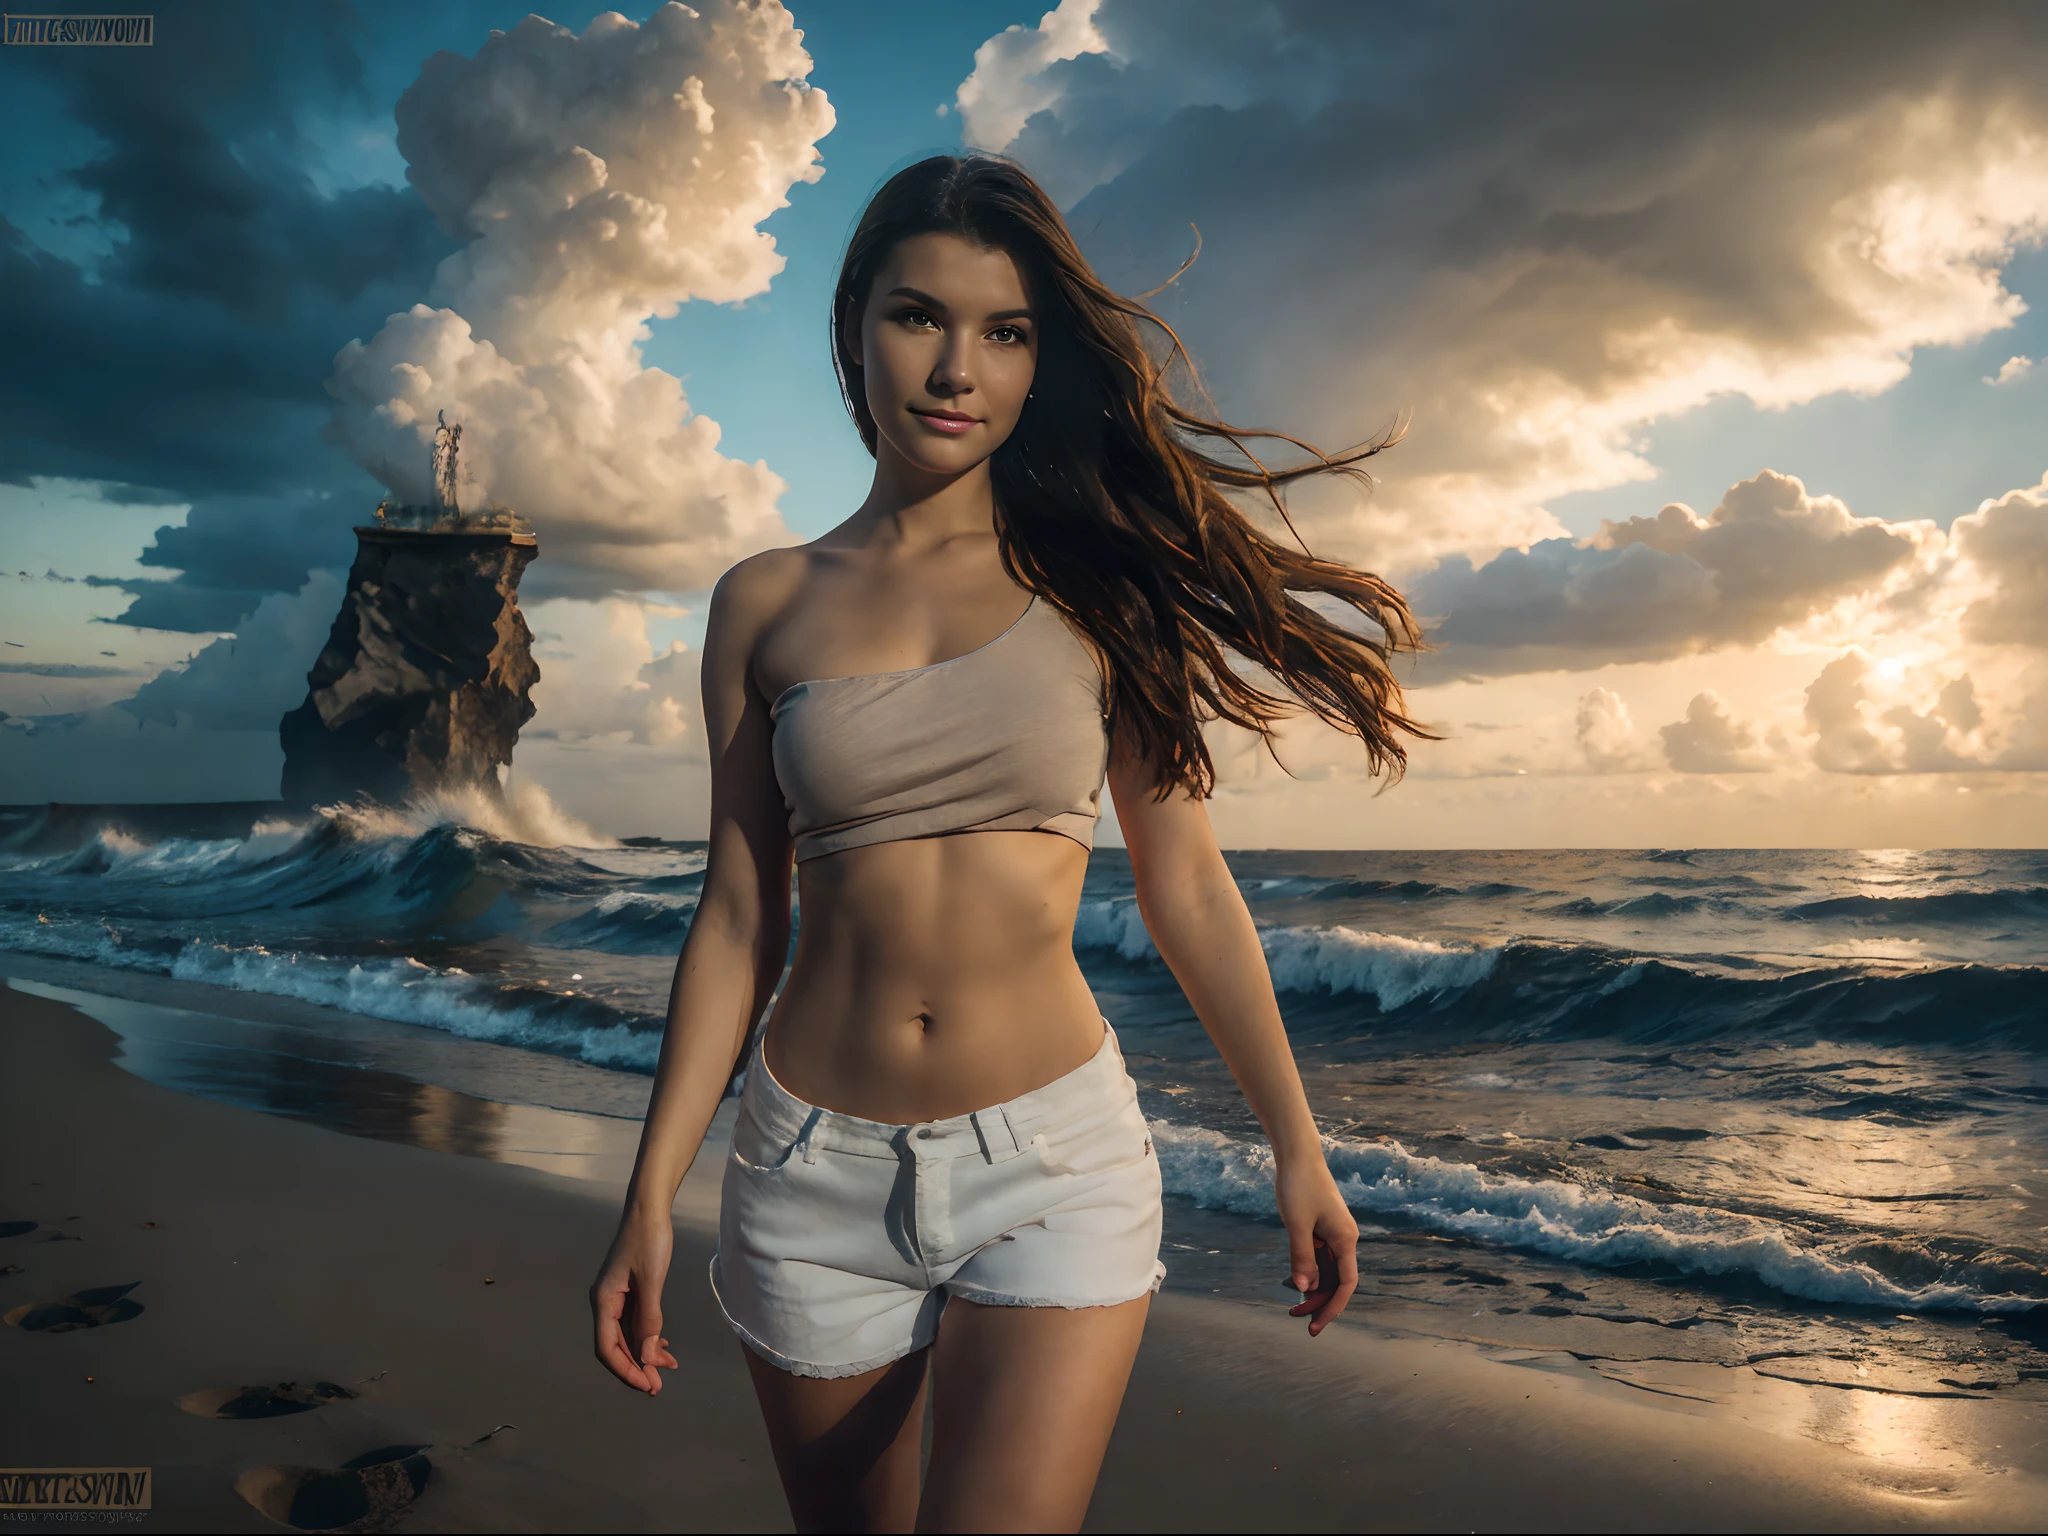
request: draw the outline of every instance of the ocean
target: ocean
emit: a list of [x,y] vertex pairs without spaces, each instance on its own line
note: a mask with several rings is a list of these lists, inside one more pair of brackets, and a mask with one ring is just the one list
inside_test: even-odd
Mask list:
[[[1238,851],[1228,859],[1258,926],[1331,1166],[1364,1231],[1359,1315],[1606,1362],[1707,1360],[1804,1381],[1926,1396],[2048,1395],[2048,854],[2031,851],[1548,851],[1414,852]],[[560,1110],[631,1129],[646,1095],[670,973],[703,879],[702,846],[648,840],[604,847],[535,801],[517,813],[452,799],[397,810],[203,817],[173,808],[89,814],[21,811],[0,826],[0,950],[60,963],[76,988],[123,991],[150,974],[293,1001],[292,1028],[131,1027],[126,1065],[173,1085],[354,1130],[468,1149],[449,1103]],[[1128,858],[1104,848],[1091,861],[1075,949],[1139,1084],[1167,1185],[1170,1285],[1271,1300],[1287,1265],[1258,1130],[1138,920]]]

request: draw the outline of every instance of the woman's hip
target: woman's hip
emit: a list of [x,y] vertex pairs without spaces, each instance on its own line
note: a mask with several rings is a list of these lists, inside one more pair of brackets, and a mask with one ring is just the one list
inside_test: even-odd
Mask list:
[[878,1121],[822,1108],[789,1091],[757,1053],[750,1065],[725,1176],[723,1240],[767,1256],[872,1270],[933,1284],[946,1265],[1030,1222],[1123,1233],[1158,1226],[1159,1177],[1149,1131],[1112,1031],[1098,1021],[1098,1047],[1082,1064],[1032,1090],[962,1114],[905,1122]]

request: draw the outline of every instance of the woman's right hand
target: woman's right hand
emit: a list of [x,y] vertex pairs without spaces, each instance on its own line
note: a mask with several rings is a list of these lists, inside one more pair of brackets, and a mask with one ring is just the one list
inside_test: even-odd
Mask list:
[[679,1368],[662,1333],[661,1296],[672,1253],[673,1229],[666,1211],[648,1217],[628,1211],[590,1294],[595,1327],[595,1352],[600,1362],[624,1383],[651,1396],[661,1391],[659,1368]]

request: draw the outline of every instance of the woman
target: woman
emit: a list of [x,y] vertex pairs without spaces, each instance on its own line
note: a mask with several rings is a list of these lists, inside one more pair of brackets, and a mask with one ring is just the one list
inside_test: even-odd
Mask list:
[[[912,165],[878,192],[851,240],[834,300],[833,342],[843,395],[877,464],[871,493],[853,517],[810,545],[764,552],[732,568],[714,592],[702,665],[713,800],[701,903],[679,962],[650,1109],[619,1233],[592,1292],[599,1358],[625,1383],[653,1394],[675,1362],[660,1334],[673,1198],[785,961],[793,862],[804,921],[789,975],[748,1070],[726,1172],[714,1291],[741,1340],[799,1529],[1076,1530],[1084,1515],[1159,1278],[1160,1177],[1133,1087],[1070,947],[1105,768],[1148,929],[1259,1117],[1276,1155],[1276,1198],[1311,1334],[1329,1325],[1354,1290],[1356,1226],[1331,1176],[1291,1055],[1257,935],[1205,817],[1213,775],[1201,725],[1219,717],[1264,733],[1293,703],[1232,668],[1228,652],[1254,663],[1321,718],[1359,737],[1373,769],[1400,767],[1405,720],[1383,646],[1326,616],[1345,603],[1399,645],[1417,639],[1402,600],[1376,578],[1295,552],[1258,532],[1222,489],[1276,489],[1295,474],[1346,468],[1371,448],[1269,473],[1230,430],[1176,406],[1136,327],[1150,315],[1100,284],[1042,191],[1008,161],[977,155]],[[939,1394],[929,1474],[918,1486],[927,1375]]]

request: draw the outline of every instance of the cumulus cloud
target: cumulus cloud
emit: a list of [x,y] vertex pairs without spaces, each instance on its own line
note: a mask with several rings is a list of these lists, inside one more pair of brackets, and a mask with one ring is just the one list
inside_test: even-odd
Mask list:
[[333,364],[334,430],[356,461],[407,501],[426,502],[428,451],[439,412],[463,424],[464,501],[510,504],[534,521],[546,557],[534,576],[545,590],[593,595],[620,590],[704,588],[735,558],[788,537],[774,505],[784,482],[767,467],[721,456],[717,424],[691,412],[679,379],[640,362],[647,321],[693,299],[730,303],[764,291],[784,262],[758,224],[784,203],[790,186],[822,175],[815,142],[834,125],[830,104],[805,82],[812,64],[783,8],[709,0],[697,10],[669,3],[639,25],[605,12],[578,35],[535,15],[492,37],[470,58],[439,52],[398,102],[399,143],[411,182],[448,233],[467,243],[440,265],[429,300],[393,317],[374,338],[345,346]]
[[1576,738],[1589,767],[1598,772],[1626,771],[1643,766],[1636,727],[1626,703],[1614,691],[1597,686],[1580,700],[1576,717]]
[[1592,540],[1553,539],[1505,552],[1476,568],[1466,555],[1450,555],[1410,583],[1410,601],[1429,619],[1443,665],[1464,671],[1502,673],[1661,658],[1728,645],[1756,642],[1847,596],[1871,592],[1941,541],[1932,523],[1903,524],[1856,516],[1836,497],[1811,495],[1797,478],[1768,470],[1733,486],[1705,518],[1683,504],[1669,504],[1655,516],[1607,522]]
[[680,610],[655,610],[636,600],[613,598],[597,601],[555,600],[535,605],[528,616],[536,634],[535,654],[543,673],[532,694],[538,715],[524,736],[580,744],[656,747],[694,759],[703,759],[700,656],[678,639],[657,652],[647,631],[651,611],[680,617]]
[[1960,343],[2010,325],[2024,307],[1999,276],[2017,246],[2040,240],[2048,214],[2048,13],[2029,7],[1862,6],[1852,27],[1831,7],[1664,8],[1651,28],[1606,5],[1385,7],[1302,0],[1247,7],[1228,0],[1067,0],[1034,31],[991,39],[958,96],[968,141],[1012,152],[1055,189],[1110,279],[1147,289],[1181,260],[1192,220],[1206,238],[1201,263],[1161,302],[1194,346],[1227,413],[1337,443],[1365,436],[1406,407],[1415,423],[1369,500],[1337,488],[1301,497],[1297,512],[1322,548],[1401,571],[1453,550],[1478,558],[1562,532],[1544,505],[1559,494],[1646,478],[1641,426],[1725,395],[1779,408],[1836,391],[1879,392],[1904,377],[1915,348]]
[[[128,699],[79,712],[5,722],[24,727],[0,748],[0,780],[11,799],[130,800],[141,794],[152,799],[275,799],[283,760],[277,730],[279,718],[306,698],[307,673],[326,639],[345,587],[339,571],[313,571],[296,592],[264,596],[237,632],[221,636],[179,665],[160,672]],[[73,668],[68,676],[113,669]]]
[[1017,137],[1031,117],[1060,103],[1064,92],[1061,84],[1045,77],[1049,66],[1085,56],[1106,54],[1111,50],[1092,20],[1101,0],[1066,0],[1043,15],[1035,28],[1014,24],[976,49],[974,70],[958,89],[955,105],[971,142],[991,147],[1006,145]]
[[[1870,775],[1963,771],[2025,766],[2026,744],[2017,738],[1997,752],[1983,739],[1986,717],[1977,697],[1975,680],[1967,673],[1946,679],[1928,709],[1916,710],[1903,701],[1887,707],[1873,693],[1873,680],[1899,676],[1906,670],[1897,660],[1874,667],[1860,651],[1850,651],[1830,661],[1805,692],[1805,722],[1815,737],[1812,759],[1822,770],[1840,773]],[[2013,722],[2024,730],[2024,719]]]
[[329,634],[345,589],[342,574],[331,569],[311,572],[297,592],[266,595],[237,631],[215,640],[182,665],[158,674],[118,708],[144,721],[209,730],[275,732],[281,715],[305,702],[308,674]]
[[1987,591],[1963,613],[1964,637],[1980,643],[2048,646],[2048,475],[2039,484],[1986,502],[1974,513],[1954,520],[1950,538]]
[[1740,773],[1765,771],[1771,764],[1755,729],[1735,717],[1719,694],[1709,689],[1693,697],[1682,720],[1665,725],[1660,730],[1666,758],[1674,769],[1686,773]]
[[2015,355],[2007,359],[1994,375],[1985,376],[1981,382],[1994,387],[2004,386],[2015,383],[2029,376],[2035,367],[2034,359],[2021,355]]
[[1815,763],[1829,771],[1855,773],[1879,773],[1891,770],[1892,760],[1867,719],[1865,682],[1870,668],[1861,654],[1852,653],[1830,661],[1806,692],[1806,722],[1817,738],[1814,754]]

